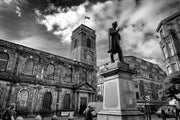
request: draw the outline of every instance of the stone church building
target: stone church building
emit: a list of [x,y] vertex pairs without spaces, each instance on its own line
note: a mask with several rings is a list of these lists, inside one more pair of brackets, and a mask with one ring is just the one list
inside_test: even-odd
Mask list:
[[95,31],[88,27],[82,24],[78,27],[72,32],[71,43],[71,59],[69,59],[59,56],[42,51],[30,48],[20,45],[16,44],[6,41],[0,39],[0,109],[1,113],[10,103],[16,103],[16,109],[18,114],[33,114],[42,113],[49,114],[55,112],[60,116],[63,112],[72,111],[76,114],[81,114],[86,107],[89,102],[95,101],[96,95],[96,86],[97,82],[96,75],[96,38]]

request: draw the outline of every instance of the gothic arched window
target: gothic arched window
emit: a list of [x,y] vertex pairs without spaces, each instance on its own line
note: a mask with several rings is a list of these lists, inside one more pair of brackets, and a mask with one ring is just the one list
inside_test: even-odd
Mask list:
[[87,42],[87,47],[91,48],[91,41],[88,37]]
[[49,110],[51,109],[52,100],[52,96],[51,92],[46,92],[44,95],[42,107],[42,109]]
[[55,68],[53,64],[49,64],[46,70],[46,77],[50,79],[54,79]]
[[0,69],[1,71],[5,71],[7,67],[9,58],[9,55],[6,53],[2,52],[1,54],[0,52]]
[[25,63],[24,74],[31,75],[33,74],[34,62],[32,59],[27,59]]
[[65,94],[63,101],[63,109],[70,109],[70,94]]
[[66,71],[65,74],[65,81],[68,82],[72,82],[72,68],[69,68],[69,67],[64,71]]
[[20,107],[26,107],[27,106],[28,98],[29,95],[28,90],[24,89],[20,91],[18,95],[18,100]]

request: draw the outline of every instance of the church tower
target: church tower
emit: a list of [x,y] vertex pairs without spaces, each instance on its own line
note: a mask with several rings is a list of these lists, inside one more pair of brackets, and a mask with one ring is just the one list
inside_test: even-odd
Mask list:
[[71,40],[71,58],[74,60],[88,64],[93,66],[96,67],[96,39],[95,30],[92,29],[82,24],[80,26],[75,29],[72,33]]

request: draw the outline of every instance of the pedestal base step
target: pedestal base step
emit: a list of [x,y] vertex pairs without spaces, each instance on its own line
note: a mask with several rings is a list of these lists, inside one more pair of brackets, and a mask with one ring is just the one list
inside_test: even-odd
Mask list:
[[134,114],[133,112],[127,113],[128,112],[114,111],[102,111],[98,113],[97,120],[145,120],[145,116],[141,113],[137,111],[134,111]]

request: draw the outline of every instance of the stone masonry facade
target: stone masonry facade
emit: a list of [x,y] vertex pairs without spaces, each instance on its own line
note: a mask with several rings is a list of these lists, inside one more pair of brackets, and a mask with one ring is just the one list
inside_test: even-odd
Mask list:
[[33,49],[6,41],[0,40],[0,87],[0,107],[1,113],[6,108],[8,104],[12,103],[16,103],[17,107],[17,113],[22,114],[35,114],[43,112],[48,113],[57,112],[61,113],[63,111],[74,111],[76,114],[83,110],[88,103],[88,102],[95,101],[96,89],[96,72],[95,68],[91,65],[69,59],[59,56],[38,50]]

